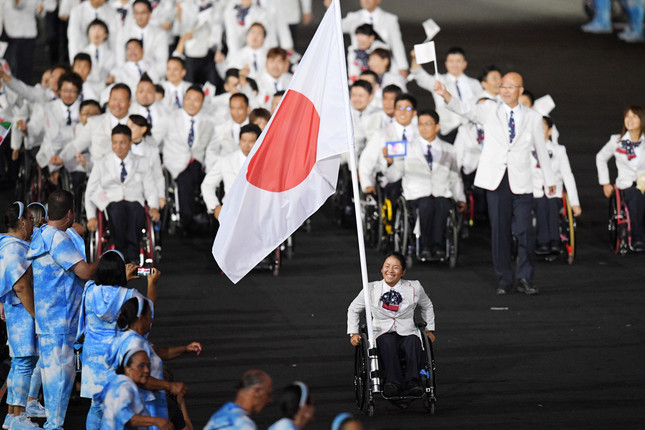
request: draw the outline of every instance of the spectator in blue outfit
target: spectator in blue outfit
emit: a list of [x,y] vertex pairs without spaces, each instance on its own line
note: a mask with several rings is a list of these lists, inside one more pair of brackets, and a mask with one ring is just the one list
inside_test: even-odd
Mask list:
[[211,417],[204,429],[205,430],[256,430],[257,426],[249,415],[260,413],[271,400],[273,388],[271,377],[264,371],[256,369],[252,369],[245,372],[237,385],[237,393],[235,402],[229,402],[225,404],[216,412]]
[[141,388],[147,384],[150,378],[151,368],[151,362],[144,349],[139,346],[133,345],[131,349],[127,350],[115,374],[111,375],[104,389],[94,397],[96,403],[103,405],[103,418],[100,429],[105,430],[138,429],[147,428],[154,426],[162,430],[175,430],[171,422],[164,418],[150,416],[145,404],[146,399],[142,394]]
[[[87,281],[83,294],[77,336],[79,340],[84,337],[82,357],[81,397],[93,399],[95,395],[102,391],[113,371],[106,366],[110,346],[115,340],[118,333],[116,321],[118,313],[125,302],[135,296],[144,297],[135,289],[127,288],[127,281],[135,277],[136,265],[126,264],[123,256],[119,251],[109,250],[101,258],[98,264],[95,281]],[[101,426],[101,405],[93,400],[86,421],[86,430],[98,430]],[[156,299],[156,291],[155,284],[160,275],[159,270],[154,270],[148,278],[148,297],[153,303]]]
[[331,430],[363,430],[362,424],[358,418],[349,413],[339,413],[334,419],[332,423]]
[[308,424],[314,420],[315,409],[312,403],[310,392],[308,386],[300,381],[296,381],[286,387],[281,392],[279,405],[282,416],[283,417],[270,426],[268,430],[298,430],[302,429]]
[[[36,363],[38,359],[37,355],[33,316],[34,310],[31,263],[26,257],[29,246],[28,240],[32,232],[32,223],[23,203],[15,202],[5,211],[4,222],[8,230],[7,234],[0,234],[0,300],[2,304],[6,323],[11,359],[11,368],[7,379],[8,395],[7,399],[8,411],[3,426],[7,428],[13,423],[12,428],[28,428],[33,424],[24,414],[27,402],[31,377]],[[16,422],[20,420],[20,427]]]
[[185,395],[189,390],[183,382],[170,382],[163,379],[163,360],[170,360],[188,352],[200,354],[202,349],[201,344],[194,342],[184,346],[166,348],[152,345],[146,338],[152,322],[152,310],[148,301],[136,295],[125,302],[117,318],[117,327],[123,331],[117,337],[110,349],[108,363],[114,368],[118,367],[126,353],[135,346],[141,348],[147,353],[151,363],[151,376],[142,389],[142,395],[145,400],[147,408],[151,416],[168,418],[168,413],[166,397],[164,391],[168,391],[176,395]]
[[38,348],[41,359],[41,371],[47,421],[44,428],[49,429],[62,429],[75,377],[74,354],[73,346],[75,341],[84,282],[92,277],[98,263],[88,264],[76,247],[73,241],[65,231],[71,226],[74,220],[74,205],[73,196],[69,191],[59,190],[52,193],[48,200],[48,222],[34,233],[27,257],[32,262],[34,289],[36,332],[38,336]]

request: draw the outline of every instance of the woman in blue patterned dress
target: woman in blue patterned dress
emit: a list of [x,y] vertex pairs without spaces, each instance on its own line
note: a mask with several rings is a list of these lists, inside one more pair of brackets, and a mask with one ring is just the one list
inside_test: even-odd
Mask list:
[[100,430],[146,429],[153,425],[162,430],[174,430],[174,427],[170,421],[164,418],[151,416],[146,406],[145,400],[140,389],[148,383],[151,365],[150,360],[145,351],[134,344],[124,355],[122,362],[116,370],[116,374],[112,374],[103,390],[93,397],[96,403],[102,405],[103,411],[103,417]]
[[[131,264],[126,265],[122,255],[117,251],[108,251],[100,259],[95,277],[96,281],[88,281],[85,286],[82,300],[77,339],[84,336],[82,357],[81,396],[91,399],[103,389],[113,371],[107,364],[108,350],[118,334],[116,323],[117,316],[123,304],[134,296],[145,299],[137,290],[126,287],[128,279],[132,278],[137,266]],[[87,416],[86,425],[86,430],[99,430],[101,421],[101,406],[93,401]],[[156,270],[148,279],[148,298],[154,300],[156,296],[155,289],[155,284],[161,273]]]
[[0,300],[4,307],[11,359],[11,369],[7,379],[8,391],[7,403],[9,406],[4,425],[8,425],[15,419],[28,420],[24,415],[32,372],[38,359],[36,345],[34,318],[34,307],[31,262],[26,257],[33,228],[28,212],[22,202],[15,202],[5,211],[4,222],[8,230],[7,234],[0,234]]

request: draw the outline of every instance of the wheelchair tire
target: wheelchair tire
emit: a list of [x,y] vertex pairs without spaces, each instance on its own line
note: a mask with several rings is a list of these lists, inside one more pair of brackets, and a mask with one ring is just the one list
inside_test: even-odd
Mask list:
[[72,192],[74,194],[75,190],[73,190],[72,184],[71,177],[70,173],[63,167],[64,168],[59,169],[59,184],[61,188],[61,189]]
[[366,333],[360,333],[361,338],[359,344],[355,349],[354,384],[355,394],[357,406],[362,413],[372,416],[374,412],[374,406],[372,398],[371,400],[369,373],[369,354],[368,352],[369,344]]
[[422,339],[423,347],[426,357],[426,361],[424,365],[424,369],[427,374],[425,379],[426,393],[424,397],[424,404],[427,410],[431,415],[435,415],[436,393],[436,383],[435,370],[436,370],[434,354],[432,343],[423,329],[422,331]]
[[410,239],[410,218],[409,211],[406,200],[401,196],[397,201],[395,212],[393,230],[393,239],[394,251],[398,252],[407,257],[407,252]]
[[273,276],[277,277],[278,276],[280,272],[281,260],[281,256],[280,247],[278,247],[275,251],[274,253],[273,262],[272,272]]
[[447,236],[447,242],[448,247],[447,252],[449,262],[449,266],[451,269],[456,267],[458,258],[459,230],[459,222],[456,209],[452,208],[449,213],[448,223],[446,232]]
[[567,194],[563,192],[563,213],[561,221],[561,237],[564,242],[565,256],[568,264],[573,264],[575,256],[576,247],[575,234],[576,222],[572,212],[572,208]]

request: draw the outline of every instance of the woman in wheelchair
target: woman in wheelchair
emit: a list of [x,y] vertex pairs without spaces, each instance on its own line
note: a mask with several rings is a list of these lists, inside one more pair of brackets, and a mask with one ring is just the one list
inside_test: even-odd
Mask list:
[[138,262],[139,246],[142,236],[142,230],[146,224],[144,205],[146,201],[150,208],[149,213],[152,220],[156,222],[161,217],[158,210],[159,202],[152,169],[150,169],[148,160],[130,152],[132,134],[129,127],[119,124],[112,129],[112,152],[96,161],[89,178],[86,190],[85,201],[88,218],[87,228],[91,231],[96,231],[98,224],[96,216],[97,210],[106,210],[112,229],[115,247],[124,254],[127,262]]
[[[428,337],[434,342],[434,314],[432,302],[419,282],[402,279],[406,272],[406,259],[400,254],[392,251],[386,257],[381,270],[384,280],[372,282],[368,285],[373,327],[385,380],[383,391],[384,397],[393,397],[401,394],[420,397],[425,391],[420,381],[420,371],[424,364],[421,344],[414,321],[415,307],[420,306],[422,317],[427,324],[426,328]],[[360,314],[365,310],[364,293],[361,291],[348,307],[348,332],[352,345],[357,346],[360,340],[359,327]],[[400,356],[406,359],[405,374],[400,364]]]
[[609,176],[608,161],[614,156],[617,170],[616,186],[622,193],[628,208],[631,222],[632,248],[636,251],[645,251],[644,236],[645,200],[645,154],[643,154],[642,145],[645,140],[645,110],[641,106],[633,105],[626,108],[624,112],[624,126],[621,134],[612,135],[610,139],[596,155],[596,160],[599,183],[603,188],[604,195],[609,199],[613,193],[613,188]]

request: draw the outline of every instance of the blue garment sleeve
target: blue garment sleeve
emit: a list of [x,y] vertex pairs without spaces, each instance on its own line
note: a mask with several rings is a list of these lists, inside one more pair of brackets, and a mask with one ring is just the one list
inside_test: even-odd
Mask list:
[[50,253],[53,260],[66,271],[67,271],[80,261],[84,260],[84,258],[78,251],[74,243],[65,232],[57,231],[52,242],[52,247]]

